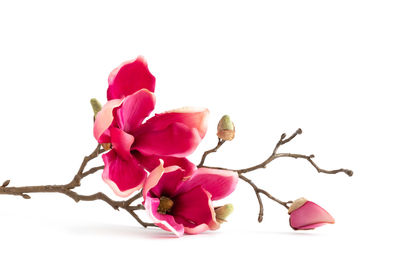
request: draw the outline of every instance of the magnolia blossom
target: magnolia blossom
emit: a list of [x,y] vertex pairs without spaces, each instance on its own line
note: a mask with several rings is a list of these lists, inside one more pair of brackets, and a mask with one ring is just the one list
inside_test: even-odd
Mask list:
[[207,125],[208,110],[184,108],[157,114],[144,122],[153,110],[155,106],[155,97],[153,93],[155,85],[155,77],[149,72],[147,63],[140,57],[133,61],[124,63],[110,74],[109,81],[109,86],[107,94],[109,100],[97,115],[94,126],[94,135],[98,142],[104,144],[111,144],[111,150],[102,156],[105,166],[102,177],[104,181],[110,185],[117,195],[124,197],[141,188],[147,175],[146,168],[149,172],[158,165],[159,159],[163,160],[166,165],[179,165],[189,174],[195,169],[194,165],[184,158],[194,151],[206,133]]
[[326,224],[333,224],[335,221],[333,217],[325,210],[321,207],[313,202],[309,201],[304,198],[300,198],[295,201],[289,208],[290,220],[289,218],[290,226],[295,230],[307,230],[316,228]]
[[185,233],[192,234],[197,234],[205,231],[218,229],[220,224],[217,219],[212,201],[221,199],[233,192],[238,181],[238,176],[236,172],[204,168],[199,168],[190,176],[185,176],[185,171],[181,168],[177,166],[164,167],[162,162],[158,167],[153,170],[146,181],[143,188],[144,205],[150,217],[156,225],[165,230],[172,232],[179,237]]

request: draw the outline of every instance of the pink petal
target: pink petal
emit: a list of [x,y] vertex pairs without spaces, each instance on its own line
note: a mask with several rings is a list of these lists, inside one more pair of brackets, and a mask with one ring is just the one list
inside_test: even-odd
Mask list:
[[168,156],[183,157],[192,153],[200,143],[201,139],[196,129],[187,127],[184,123],[172,123],[161,129],[155,128],[143,133],[140,135],[135,134],[136,141],[133,148],[145,154],[151,155],[152,154],[163,156]]
[[[161,161],[159,161],[159,166],[158,166],[151,171],[149,175],[144,184],[142,194],[145,201],[147,197],[149,191],[158,184],[160,179],[164,173],[165,170],[163,166],[163,162]],[[161,197],[159,194],[158,197]]]
[[133,94],[126,97],[123,102],[122,105],[113,110],[116,115],[119,127],[128,133],[133,133],[133,132],[153,110],[155,106],[155,95],[146,89],[143,89],[138,91]]
[[159,165],[160,158],[164,163],[163,165],[164,167],[173,166],[178,166],[185,171],[184,176],[186,177],[190,176],[197,168],[196,165],[191,162],[186,158],[178,157],[173,157],[153,155],[145,155],[141,153],[138,151],[133,151],[134,155],[136,158],[140,163],[146,170],[151,171]]
[[179,122],[185,125],[189,128],[196,129],[201,139],[206,135],[209,112],[208,109],[190,108],[181,108],[179,109],[172,110],[164,113],[158,114],[146,121],[147,122],[143,125],[141,127],[135,135],[139,135],[144,132],[155,131],[163,130],[173,123]]
[[155,77],[151,74],[149,70],[146,62],[143,57],[138,57],[136,60],[132,61],[125,62],[111,72],[108,79],[109,87],[108,86],[107,96],[108,100],[114,99],[118,99],[123,98],[140,90],[141,89],[147,89],[152,92],[154,92],[155,86]]
[[[176,222],[183,224],[187,228],[192,228],[187,232],[194,233],[198,233],[205,230],[210,229],[214,229],[218,228],[218,223],[216,222],[214,209],[211,200],[211,195],[205,190],[200,186],[198,186],[189,191],[176,196],[173,198],[174,202],[174,206],[172,208],[171,213],[175,218]],[[203,224],[207,224],[208,228],[202,227],[197,227]]]
[[118,196],[125,197],[129,196],[130,194],[139,189],[142,188],[145,179],[147,175],[146,171],[139,165],[134,157],[130,157],[127,161],[118,156],[117,152],[113,149],[107,153],[102,155],[105,166],[102,177],[105,182],[109,185]]
[[212,200],[218,200],[223,198],[227,196],[232,193],[235,189],[238,182],[238,175],[236,172],[206,168],[200,168],[194,172],[190,180],[186,181],[182,187],[180,187],[178,194],[184,192],[188,191],[200,185],[208,192],[212,195]]
[[132,144],[134,143],[134,137],[118,128],[112,127],[111,126],[110,131],[111,141],[113,150],[115,150],[121,158],[125,160],[129,160],[132,156],[130,152]]
[[[184,180],[184,170],[183,170],[177,166],[173,166],[165,167],[162,160],[159,160],[159,166],[153,169],[150,173],[144,184],[142,193],[145,200],[147,196],[154,196],[158,197],[165,196],[171,197],[175,196],[177,190],[181,185]],[[151,194],[148,193],[151,191]]]
[[176,222],[173,216],[165,214],[161,214],[157,212],[157,211],[159,204],[159,199],[157,198],[147,197],[144,203],[144,205],[146,210],[149,216],[156,225],[165,230],[174,233],[177,237],[181,237],[184,233],[184,229],[183,225],[176,223]]
[[291,227],[296,230],[302,230],[313,229],[322,225],[335,222],[334,219],[328,212],[318,205],[308,200],[305,204],[290,213],[290,218],[289,222]]
[[184,227],[184,232],[187,234],[193,234],[191,235],[199,234],[208,230],[210,230],[210,227],[206,224],[202,224],[200,225],[199,225],[195,227],[191,228],[192,227]]
[[176,166],[171,166],[166,168],[165,167],[165,172],[159,180],[157,184],[151,189],[151,192],[158,197],[165,196],[172,198],[176,195],[177,189],[178,191],[185,179],[184,174],[184,170]]
[[97,114],[94,125],[94,136],[100,143],[100,139],[104,132],[109,128],[113,121],[114,120],[113,109],[118,106],[122,103],[122,99],[116,99],[114,100],[108,101],[103,107],[101,111]]

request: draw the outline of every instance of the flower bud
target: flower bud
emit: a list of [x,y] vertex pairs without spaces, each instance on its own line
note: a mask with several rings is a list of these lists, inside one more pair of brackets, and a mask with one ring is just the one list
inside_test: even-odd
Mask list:
[[226,222],[226,218],[232,213],[234,209],[232,204],[227,204],[225,205],[220,207],[216,207],[215,209],[216,217],[217,222],[220,223]]
[[334,218],[325,210],[321,207],[313,202],[309,201],[304,198],[299,198],[293,202],[293,203],[289,208],[288,212],[290,216],[289,222],[291,227],[295,230],[307,230],[316,228],[329,223],[332,224],[335,222]]
[[227,141],[231,141],[233,138],[234,140],[235,132],[235,128],[233,123],[228,115],[224,115],[220,120],[217,127],[217,136],[221,139]]
[[111,143],[103,143],[101,144],[103,148],[103,149],[107,151],[111,149]]
[[102,105],[101,104],[96,98],[92,98],[90,101],[94,114],[94,117],[96,117],[97,113],[102,109]]

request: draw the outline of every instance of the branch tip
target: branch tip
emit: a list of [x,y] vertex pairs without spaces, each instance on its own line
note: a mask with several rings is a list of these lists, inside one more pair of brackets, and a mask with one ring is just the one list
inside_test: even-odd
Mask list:
[[353,176],[354,172],[351,170],[345,169],[344,171],[349,177]]
[[10,180],[5,180],[7,181],[4,181],[1,187],[6,187],[10,184]]
[[29,195],[25,194],[21,194],[21,196],[25,199],[31,199],[31,197]]

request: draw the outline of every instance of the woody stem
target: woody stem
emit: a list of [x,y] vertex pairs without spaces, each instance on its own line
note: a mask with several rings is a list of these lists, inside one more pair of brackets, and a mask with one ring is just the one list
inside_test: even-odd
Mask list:
[[212,153],[213,153],[217,152],[220,147],[225,143],[225,140],[223,140],[219,138],[218,137],[218,142],[216,146],[213,148],[204,152],[200,162],[197,167],[199,168],[203,166],[207,156]]
[[23,197],[25,199],[31,199],[30,193],[60,193],[65,195],[77,202],[82,201],[91,201],[100,200],[106,203],[116,210],[123,209],[125,210],[144,227],[155,226],[154,224],[142,221],[135,212],[137,210],[143,210],[144,208],[142,204],[132,206],[132,203],[142,197],[141,192],[126,200],[120,201],[114,200],[101,192],[89,195],[82,195],[77,193],[72,189],[79,187],[82,179],[100,170],[104,169],[104,166],[94,167],[86,171],[84,170],[89,162],[105,151],[99,144],[94,151],[88,156],[84,157],[78,171],[74,177],[69,183],[61,185],[50,185],[34,186],[12,187],[9,186],[10,180],[6,180],[0,188],[0,195],[14,195]]

